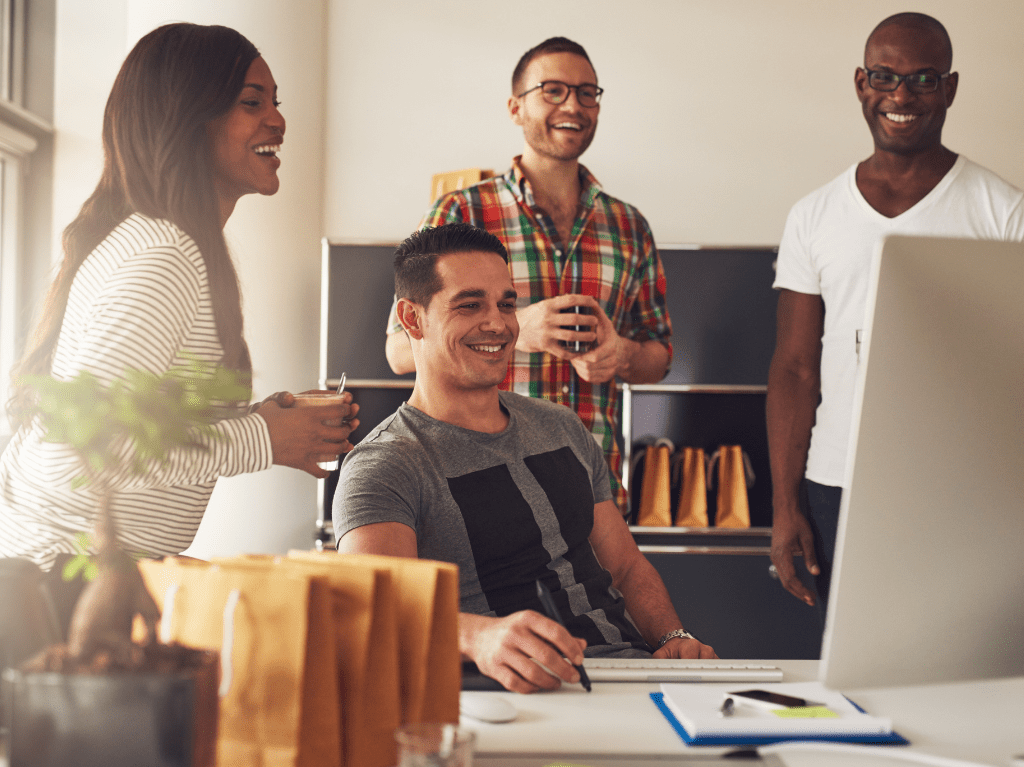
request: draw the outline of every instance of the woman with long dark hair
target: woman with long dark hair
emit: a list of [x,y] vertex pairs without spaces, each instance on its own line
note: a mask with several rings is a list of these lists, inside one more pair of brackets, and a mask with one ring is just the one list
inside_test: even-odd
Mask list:
[[[13,376],[16,388],[9,410],[18,431],[0,460],[0,556],[28,557],[46,568],[75,551],[75,536],[90,529],[99,491],[71,485],[83,468],[68,446],[46,442],[32,416],[32,391],[18,381],[29,373],[68,379],[87,370],[106,384],[123,377],[128,369],[160,374],[200,361],[232,369],[251,382],[251,362],[245,341],[238,279],[222,231],[238,199],[247,193],[274,194],[278,188],[279,152],[285,131],[271,71],[252,43],[231,28],[180,23],[162,26],[143,37],[126,58],[107,101],[103,125],[104,168],[99,183],[63,236],[64,260],[47,296],[43,316]],[[111,508],[124,549],[149,555],[176,554],[190,546],[217,478],[269,468],[272,463],[300,468],[318,477],[327,475],[315,462],[350,449],[347,437],[358,421],[327,427],[355,415],[356,405],[315,408],[284,408],[272,400],[248,409],[245,402],[224,408],[204,451],[180,451],[142,477],[131,474],[129,464],[105,470],[104,483],[117,491]]]

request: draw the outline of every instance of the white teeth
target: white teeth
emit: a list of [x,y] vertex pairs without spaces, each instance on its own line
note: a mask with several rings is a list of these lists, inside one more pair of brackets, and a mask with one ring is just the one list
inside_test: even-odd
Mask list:
[[554,128],[565,128],[575,130],[580,130],[583,128],[579,123],[565,122],[554,124]]
[[254,152],[258,154],[265,155],[275,156],[279,154],[281,149],[281,144],[269,144],[255,147]]
[[886,118],[894,122],[901,123],[911,122],[917,118],[917,115],[892,113],[885,113]]
[[491,353],[496,353],[500,351],[502,347],[501,345],[491,346],[476,345],[469,347],[475,350],[480,351]]

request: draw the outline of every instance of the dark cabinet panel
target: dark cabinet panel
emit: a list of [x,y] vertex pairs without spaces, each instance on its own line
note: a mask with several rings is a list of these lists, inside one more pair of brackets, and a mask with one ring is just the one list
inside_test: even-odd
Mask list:
[[672,367],[662,384],[766,384],[768,368],[775,343],[775,315],[777,295],[771,287],[775,274],[776,249],[771,247],[678,249],[669,247],[660,251],[666,278],[666,302],[672,322],[674,355]]
[[[721,658],[754,659],[815,659],[819,657],[823,623],[818,608],[808,606],[790,595],[768,572],[770,561],[767,553],[721,553],[711,550],[703,552],[644,552],[662,577],[684,626],[702,641],[711,645]],[[800,563],[799,569],[802,579],[809,583],[810,577]]]

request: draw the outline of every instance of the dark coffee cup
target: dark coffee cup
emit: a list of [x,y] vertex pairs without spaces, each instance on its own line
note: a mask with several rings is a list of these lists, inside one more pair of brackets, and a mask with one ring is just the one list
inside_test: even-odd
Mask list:
[[[587,352],[590,347],[590,343],[583,341],[559,341],[560,345],[570,351],[578,353]],[[589,308],[580,304],[560,310],[560,313],[590,314]],[[573,325],[575,326],[560,326],[564,329],[572,330],[578,332],[586,332],[592,329],[588,326]]]

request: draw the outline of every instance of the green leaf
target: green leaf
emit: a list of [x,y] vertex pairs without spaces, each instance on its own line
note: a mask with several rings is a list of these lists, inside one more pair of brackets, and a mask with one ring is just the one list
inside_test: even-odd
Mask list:
[[[106,470],[123,462],[127,445],[131,445],[132,460],[128,469],[141,475],[165,463],[174,450],[205,450],[204,441],[218,437],[212,425],[216,420],[240,414],[225,408],[231,403],[247,400],[251,393],[247,380],[233,371],[203,361],[193,355],[185,355],[186,366],[159,375],[139,370],[126,370],[122,378],[105,385],[87,370],[68,380],[60,380],[47,376],[27,376],[18,381],[33,389],[36,415],[43,429],[45,441],[67,444],[78,453],[90,478],[96,479]],[[82,486],[84,479],[78,477],[71,483],[74,490]]]
[[73,558],[66,563],[62,571],[62,579],[66,582],[72,581],[88,562],[88,558],[84,554],[80,554]]

